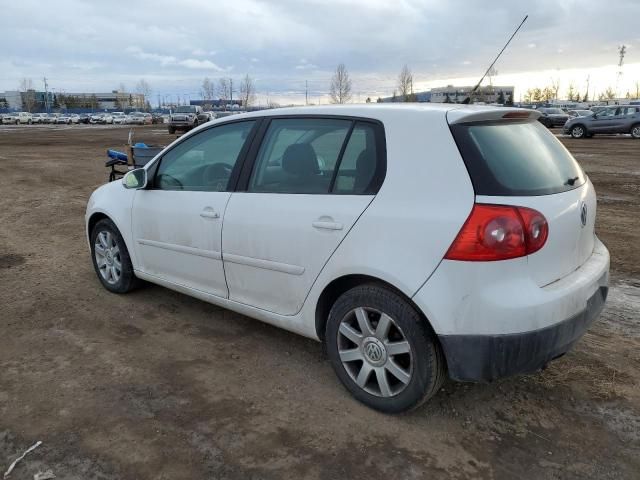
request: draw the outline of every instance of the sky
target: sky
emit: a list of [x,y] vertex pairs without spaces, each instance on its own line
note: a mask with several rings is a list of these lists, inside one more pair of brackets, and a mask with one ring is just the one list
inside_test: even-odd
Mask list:
[[[0,42],[0,91],[17,89],[22,78],[31,78],[36,89],[43,89],[43,76],[48,80],[49,88],[57,92],[96,92],[116,90],[122,84],[131,91],[141,78],[151,86],[151,101],[201,98],[202,78],[231,77],[237,84],[246,73],[254,79],[258,102],[304,103],[305,84],[312,103],[326,103],[332,73],[340,62],[346,65],[352,79],[353,101],[392,95],[401,69],[406,63],[413,72],[415,91],[437,86],[475,84],[526,13],[530,17],[496,65],[497,73],[493,85],[516,85],[515,101],[524,96],[528,88],[549,86],[552,79],[559,80],[561,96],[572,82],[583,94],[589,77],[590,97],[616,85],[620,94],[636,91],[636,82],[640,82],[640,0],[313,0],[184,0],[168,2],[163,0],[113,0],[102,2],[71,0],[0,0],[3,33]],[[622,76],[618,77],[618,48],[622,43],[628,47]]]

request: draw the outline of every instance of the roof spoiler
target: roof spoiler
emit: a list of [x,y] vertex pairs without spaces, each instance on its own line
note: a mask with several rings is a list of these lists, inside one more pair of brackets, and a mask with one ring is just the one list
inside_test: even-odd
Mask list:
[[526,109],[508,108],[497,108],[477,110],[472,110],[467,108],[451,109],[447,114],[447,119],[450,124],[454,124],[476,122],[485,122],[507,120],[536,120],[542,115],[538,111]]

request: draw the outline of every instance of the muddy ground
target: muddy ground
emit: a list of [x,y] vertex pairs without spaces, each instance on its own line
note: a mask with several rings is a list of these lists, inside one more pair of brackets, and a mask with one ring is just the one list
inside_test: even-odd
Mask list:
[[[579,479],[640,478],[640,142],[626,137],[599,137],[589,140],[562,139],[587,171],[599,194],[598,234],[612,252],[612,284],[610,299],[602,316],[573,351],[538,374],[507,379],[488,385],[446,383],[436,397],[416,411],[400,416],[383,416],[355,402],[339,383],[317,343],[151,284],[127,296],[112,295],[100,286],[92,268],[84,235],[83,214],[90,191],[106,180],[105,149],[125,142],[127,127],[0,127],[0,475],[15,457],[39,439],[44,443],[17,466],[10,479],[32,479],[35,472],[50,469],[61,479],[219,479],[492,478]],[[160,125],[137,129],[137,140],[165,144],[171,140]]]

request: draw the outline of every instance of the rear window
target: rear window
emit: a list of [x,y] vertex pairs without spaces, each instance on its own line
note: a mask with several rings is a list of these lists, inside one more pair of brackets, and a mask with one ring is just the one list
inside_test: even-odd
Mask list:
[[505,122],[451,125],[451,129],[469,173],[477,195],[500,196],[525,196],[554,194],[574,189],[585,183],[585,176],[579,165],[567,150],[543,124],[536,122]]

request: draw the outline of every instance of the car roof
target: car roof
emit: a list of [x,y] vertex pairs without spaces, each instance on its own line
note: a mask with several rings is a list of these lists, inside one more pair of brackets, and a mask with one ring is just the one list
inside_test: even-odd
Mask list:
[[498,119],[508,112],[527,112],[531,120],[541,115],[533,110],[508,107],[481,105],[417,103],[376,103],[368,104],[328,105],[278,108],[266,110],[262,110],[225,117],[213,122],[220,123],[237,120],[244,118],[297,115],[315,115],[359,117],[383,121],[387,121],[406,116],[428,116],[442,118],[446,116],[450,123],[456,123],[469,120],[479,121],[487,119]]

